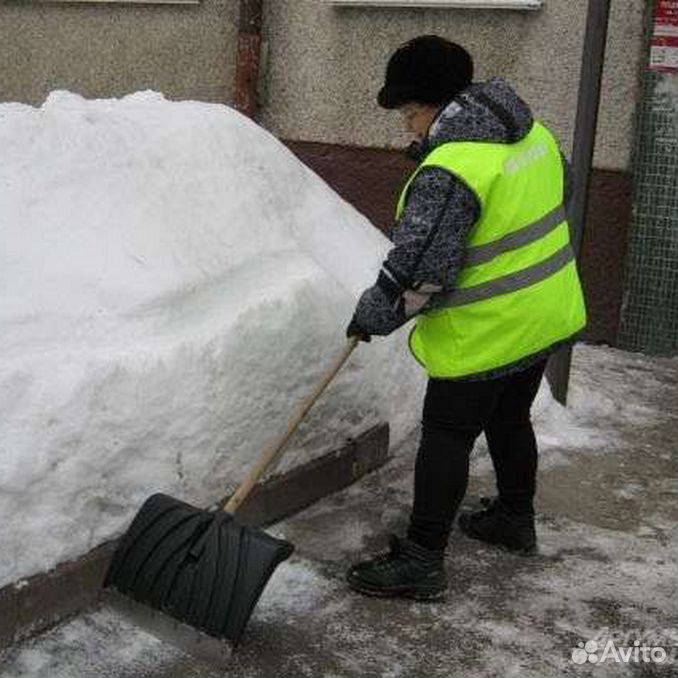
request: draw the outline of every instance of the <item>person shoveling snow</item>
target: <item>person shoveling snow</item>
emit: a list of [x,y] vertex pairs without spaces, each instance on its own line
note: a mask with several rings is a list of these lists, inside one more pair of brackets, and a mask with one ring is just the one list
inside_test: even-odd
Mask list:
[[346,578],[353,589],[366,594],[438,600],[447,588],[443,559],[451,527],[468,483],[469,456],[476,438],[484,431],[496,473],[498,496],[482,510],[459,515],[459,527],[468,536],[526,553],[536,549],[533,505],[538,454],[529,414],[550,353],[579,336],[586,323],[585,307],[565,213],[565,167],[556,139],[502,78],[473,84],[473,60],[465,48],[436,36],[422,36],[405,43],[390,58],[377,102],[386,109],[398,109],[419,143],[415,154],[420,164],[402,191],[392,232],[393,244],[374,286],[363,292],[346,332],[348,336],[388,335],[416,315],[416,325],[410,336],[410,349],[430,376],[423,408],[421,441],[416,463],[412,514],[406,537],[391,536],[389,551],[350,567]]

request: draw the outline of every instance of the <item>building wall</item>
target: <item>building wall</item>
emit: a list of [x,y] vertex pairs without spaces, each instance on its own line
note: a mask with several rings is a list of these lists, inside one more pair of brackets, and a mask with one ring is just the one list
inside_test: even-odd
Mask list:
[[[571,148],[587,0],[548,0],[540,11],[374,8],[340,8],[319,0],[273,1],[268,3],[265,30],[270,56],[266,78],[262,123],[282,138],[356,146],[397,147],[405,143],[398,115],[378,108],[374,100],[382,80],[388,55],[401,43],[417,34],[436,33],[465,45],[475,57],[477,80],[501,74],[514,84],[522,96],[535,107],[536,114],[560,135],[566,152]],[[595,162],[596,167],[623,171],[629,169],[635,103],[639,94],[639,75],[643,30],[643,0],[614,1],[612,5]]]
[[[323,0],[267,0],[264,31],[269,55],[263,77],[262,124],[282,138],[357,146],[395,148],[405,143],[397,115],[377,108],[375,100],[389,53],[405,40],[420,33],[435,32],[465,44],[475,56],[479,80],[497,74],[507,77],[535,108],[537,114],[559,134],[567,151],[571,145],[587,0],[548,0],[540,11],[370,8],[339,8]],[[232,99],[238,0],[204,0],[198,5],[164,5],[9,2],[0,3],[0,100],[39,104],[52,89],[65,88],[93,97],[118,96],[149,87],[170,97],[225,102]],[[643,32],[643,0],[613,1],[595,163],[598,168],[628,170]]]
[[238,3],[230,0],[205,0],[197,5],[73,4],[29,2],[0,2],[0,101],[15,101],[39,105],[52,89],[66,89],[91,97],[113,97],[144,89],[160,90],[169,98],[224,102],[230,99],[233,89]]

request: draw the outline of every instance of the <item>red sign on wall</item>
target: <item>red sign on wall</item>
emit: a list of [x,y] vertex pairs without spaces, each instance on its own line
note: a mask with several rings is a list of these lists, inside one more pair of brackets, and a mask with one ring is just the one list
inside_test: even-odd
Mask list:
[[650,70],[663,72],[678,73],[678,0],[656,0],[655,4],[649,66]]

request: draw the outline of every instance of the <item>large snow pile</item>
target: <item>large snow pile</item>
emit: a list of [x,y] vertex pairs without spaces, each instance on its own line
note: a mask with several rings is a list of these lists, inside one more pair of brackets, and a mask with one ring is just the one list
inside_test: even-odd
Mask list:
[[[160,490],[205,506],[232,489],[345,343],[343,332],[359,292],[373,281],[388,244],[385,238],[270,135],[226,106],[170,101],[151,91],[119,99],[90,101],[66,92],[54,92],[40,109],[18,104],[0,104],[0,231],[0,545],[0,585],[48,568],[120,533],[149,493]],[[403,332],[361,347],[295,439],[282,470],[325,452],[380,420],[390,420],[394,441],[399,441],[418,418],[424,375],[407,355]]]

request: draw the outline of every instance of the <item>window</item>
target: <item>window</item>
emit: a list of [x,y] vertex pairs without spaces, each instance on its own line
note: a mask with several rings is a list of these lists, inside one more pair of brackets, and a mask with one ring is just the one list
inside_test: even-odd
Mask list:
[[108,3],[129,4],[200,4],[201,0],[36,0],[36,2],[48,4],[67,3],[77,3],[104,4]]
[[472,8],[485,9],[489,8],[504,9],[537,10],[543,6],[544,0],[327,0],[332,4],[342,6],[360,6],[422,8]]

